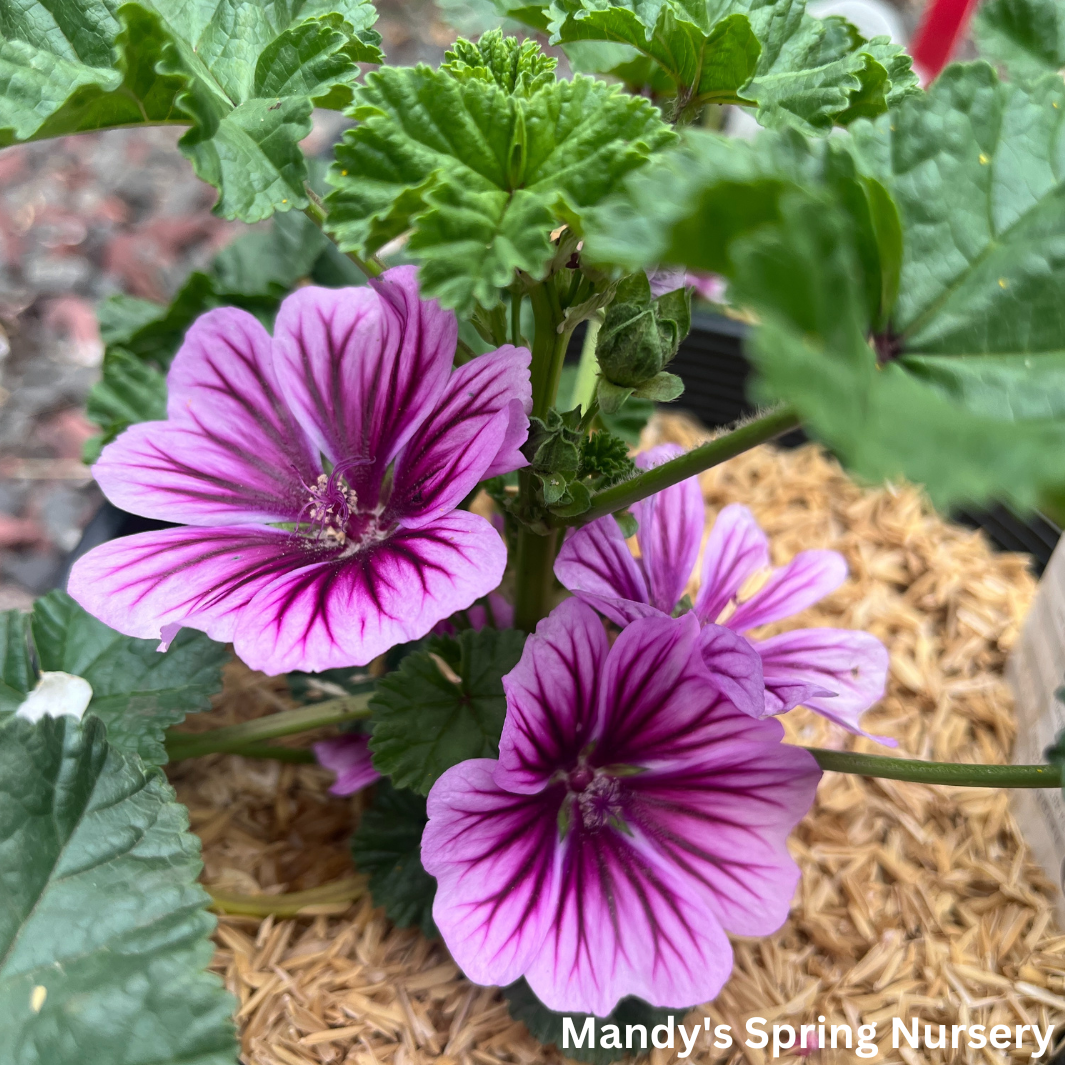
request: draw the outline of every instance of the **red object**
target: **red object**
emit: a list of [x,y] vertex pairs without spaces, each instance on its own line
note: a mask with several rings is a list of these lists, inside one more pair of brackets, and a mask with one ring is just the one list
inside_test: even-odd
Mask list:
[[924,86],[934,80],[949,60],[977,4],[977,0],[930,0],[911,44],[914,67]]

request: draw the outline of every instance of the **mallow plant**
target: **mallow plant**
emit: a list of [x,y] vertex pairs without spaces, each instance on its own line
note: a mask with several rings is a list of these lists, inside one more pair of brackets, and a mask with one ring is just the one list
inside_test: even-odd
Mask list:
[[[0,1061],[231,1065],[237,1058],[232,1001],[206,969],[212,928],[195,839],[161,767],[215,751],[326,765],[339,795],[366,789],[352,854],[393,921],[439,937],[471,981],[501,986],[514,1014],[546,1041],[559,1035],[561,1012],[640,1022],[714,998],[732,968],[728,935],[769,936],[783,923],[800,873],[785,846],[825,771],[974,786],[1059,787],[1060,767],[952,765],[786,745],[779,716],[802,704],[853,733],[884,690],[888,651],[869,634],[826,627],[763,632],[832,592],[847,576],[838,553],[810,549],[772,570],[768,540],[742,503],[716,514],[706,542],[698,473],[801,425],[862,479],[912,478],[937,505],[1003,500],[1021,508],[1059,505],[1065,481],[1065,61],[1045,32],[1065,15],[1051,0],[987,0],[976,25],[985,60],[952,66],[922,90],[902,48],[789,0],[554,0],[498,10],[540,36],[459,39],[438,68],[386,66],[370,0],[91,0],[0,0],[0,145],[119,127],[178,125],[180,150],[217,193],[216,213],[257,225],[186,282],[168,307],[119,296],[99,308],[107,357],[87,410],[101,430],[85,455],[111,502],[166,526],[99,545],[76,561],[66,588],[0,620]],[[710,279],[748,319],[759,414],[693,449],[632,450],[651,409],[684,391],[670,364],[690,326],[692,289]],[[286,674],[297,708],[238,725],[186,733],[174,727],[209,706],[229,654],[268,674]],[[301,152],[314,107],[340,109],[352,120],[326,168]],[[724,104],[747,108],[765,129],[750,142],[715,133]],[[565,76],[538,40],[561,47],[572,73]],[[275,741],[331,726],[334,739]]]

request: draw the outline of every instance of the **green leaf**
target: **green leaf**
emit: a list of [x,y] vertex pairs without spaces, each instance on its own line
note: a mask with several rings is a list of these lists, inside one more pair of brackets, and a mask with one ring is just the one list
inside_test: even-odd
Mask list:
[[525,637],[515,630],[484,629],[463,631],[455,638],[433,637],[425,650],[408,655],[397,670],[381,678],[371,705],[373,763],[398,786],[427,794],[438,777],[448,768],[469,758],[498,757],[498,742],[507,708],[501,679],[519,660]]
[[652,151],[674,139],[651,103],[581,75],[563,83],[550,79],[551,60],[494,32],[474,46],[462,41],[442,68],[385,68],[370,75],[356,93],[353,114],[359,125],[346,133],[330,173],[329,226],[343,249],[368,255],[410,229],[409,251],[422,265],[423,290],[465,313],[478,301],[485,307],[495,306],[518,268],[539,279],[555,251],[549,233],[563,222],[579,230],[584,212],[616,187],[624,175],[644,163]]
[[18,610],[10,610],[0,613],[0,718],[17,709],[35,683],[35,672],[31,658],[27,614]]
[[201,868],[199,840],[188,831],[188,815],[159,771],[108,745],[100,720],[63,717],[33,724],[16,718],[0,724],[0,880],[4,885],[4,906],[0,908],[0,1044],[7,1060],[25,1065],[53,1065],[74,1061],[131,1065],[235,1065],[238,1050],[231,1016],[236,1004],[216,976],[204,971],[214,952],[209,938],[216,921],[204,910],[210,899],[196,881]]
[[439,934],[431,916],[437,881],[423,869],[420,858],[421,838],[427,819],[425,797],[408,790],[395,788],[385,779],[376,785],[373,803],[363,814],[352,840],[352,852],[356,868],[369,875],[369,887],[375,904],[383,907],[391,921],[401,927],[418,926],[427,937],[434,938]]
[[981,56],[1004,67],[1011,78],[1019,80],[1034,80],[1048,73],[1058,73],[1065,65],[1065,9],[1055,0],[987,0],[977,9],[972,26],[974,39]]
[[89,419],[102,427],[105,431],[98,440],[100,446],[109,442],[131,424],[142,421],[166,419],[166,378],[150,364],[135,357],[119,348],[108,351],[104,362],[102,380],[93,387],[88,396],[86,412]]
[[601,411],[598,418],[608,432],[620,438],[633,448],[639,444],[641,434],[654,412],[654,404],[649,400],[629,397],[614,414],[609,414]]
[[311,105],[346,107],[359,72],[357,62],[380,62],[379,37],[370,27],[377,16],[370,0],[292,2],[281,6],[229,0],[196,0],[176,6],[155,0],[121,4],[94,0],[79,4],[26,0],[0,18],[0,144],[118,126],[169,123],[192,126],[179,143],[200,176],[219,190],[216,214],[255,222],[275,212],[306,208],[307,167],[297,143],[310,132]]
[[[33,642],[41,671],[60,671],[83,677],[94,689],[88,712],[97,715],[107,726],[109,743],[118,750],[136,753],[146,761],[162,765],[167,760],[164,742],[165,729],[182,721],[187,713],[210,709],[210,697],[221,689],[221,667],[228,657],[226,649],[195,630],[181,629],[166,653],[157,652],[157,641],[122,636],[87,613],[63,591],[53,591],[35,602],[31,625]],[[17,656],[17,623],[6,613],[8,629],[3,681],[14,693],[24,683],[23,696],[35,685],[35,676],[26,673]],[[0,714],[16,708],[21,699],[10,705],[15,696],[1,689]]]
[[554,0],[535,21],[546,19],[554,43],[561,42],[578,69],[612,74],[637,90],[650,86],[659,96],[677,95],[682,116],[692,117],[706,103],[732,103],[759,107],[759,121],[767,125],[795,125],[807,131],[828,129],[833,125],[880,114],[902,94],[916,90],[917,81],[904,50],[881,37],[867,43],[844,19],[818,19],[806,14],[804,0],[777,0],[771,3],[736,0],[723,4],[699,0]]
[[[558,1013],[544,1006],[523,978],[503,989],[509,1012],[514,1019],[523,1022],[534,1037],[544,1044],[553,1044],[561,1050],[563,1046],[563,1017],[571,1019],[579,1035],[589,1015],[578,1013]],[[628,996],[620,1000],[608,1017],[595,1019],[596,1030],[601,1034],[603,1025],[612,1024],[619,1026],[622,1042],[626,1035],[626,1025],[644,1025],[649,1038],[655,1025],[665,1024],[670,1013],[681,1020],[686,1010],[655,1007],[635,996]],[[566,1058],[602,1065],[626,1058],[626,1051],[597,1047],[575,1048],[571,1046],[564,1051]],[[640,1037],[635,1032],[637,1044]]]
[[[752,339],[751,352],[760,373],[759,400],[785,398],[801,412],[805,425],[828,444],[852,470],[872,481],[903,476],[923,484],[937,504],[1005,498],[1023,507],[1033,505],[1041,491],[1064,481],[1059,458],[1065,446],[1065,419],[1047,415],[1065,407],[1062,375],[1045,373],[1037,358],[1013,357],[1012,369],[1002,360],[993,398],[964,371],[971,364],[981,365],[986,356],[937,360],[940,369],[952,362],[960,372],[952,387],[930,373],[916,373],[909,356],[880,363],[866,338],[860,286],[861,271],[847,218],[821,201],[796,199],[785,203],[783,224],[741,241],[736,249],[736,294],[760,311],[763,323]],[[1034,402],[1036,381],[1048,393],[1041,410]]]

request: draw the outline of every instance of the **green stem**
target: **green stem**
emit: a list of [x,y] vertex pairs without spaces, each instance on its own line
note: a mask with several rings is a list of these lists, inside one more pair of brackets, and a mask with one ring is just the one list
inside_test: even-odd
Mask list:
[[521,322],[522,290],[516,282],[511,291],[511,320],[510,324],[511,330],[511,344],[517,347],[522,346],[521,331]]
[[596,357],[596,342],[604,320],[598,313],[588,321],[587,329],[583,342],[572,396],[569,405],[573,407],[580,405],[585,415],[589,412],[596,393],[598,363]]
[[313,751],[307,748],[290,747],[264,742],[259,743],[251,742],[226,752],[248,758],[267,760],[274,760],[288,763],[301,764],[314,764],[316,760]]
[[236,725],[197,733],[183,733],[168,729],[166,743],[169,759],[173,761],[214,753],[243,753],[243,748],[269,740],[368,717],[371,692],[328,700],[306,707],[274,714]]
[[[305,192],[310,202],[304,210],[304,214],[324,233],[329,236],[325,228],[327,217],[322,201],[309,186],[305,186]],[[344,253],[370,280],[380,275],[385,269],[384,264],[373,255],[366,261],[355,253],[350,251]]]
[[349,904],[365,893],[365,877],[349,877],[320,887],[299,892],[277,895],[240,895],[216,891],[210,887],[205,887],[212,900],[211,908],[222,913],[263,917],[269,916],[292,917],[309,907],[326,905]]
[[584,524],[610,513],[626,509],[638,501],[736,456],[799,426],[799,416],[790,408],[786,407],[755,420],[731,432],[610,488],[593,494],[591,508],[574,518],[558,520],[557,525]]
[[1016,765],[966,764],[922,761],[816,748],[802,748],[809,751],[824,770],[868,777],[881,778],[920,783],[972,787],[1017,788],[1058,788],[1063,785],[1060,766],[1048,764]]
[[533,399],[532,416],[543,418],[555,402],[564,357],[570,334],[569,330],[557,331],[564,318],[554,292],[553,278],[531,289],[530,298],[535,320],[535,329],[532,351],[531,378]]
[[[515,627],[529,633],[534,631],[539,620],[546,616],[550,611],[554,577],[553,573],[556,533],[541,536],[526,526],[520,526],[517,539],[515,599]],[[522,492],[532,491],[522,484]]]

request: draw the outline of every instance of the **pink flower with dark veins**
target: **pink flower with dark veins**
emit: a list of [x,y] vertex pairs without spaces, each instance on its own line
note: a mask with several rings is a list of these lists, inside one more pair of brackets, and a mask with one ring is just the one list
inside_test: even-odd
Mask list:
[[[637,618],[676,613],[697,561],[704,524],[704,505],[697,478],[693,476],[634,505],[640,558],[634,558],[616,521],[608,515],[579,529],[566,540],[554,565],[557,578],[568,589],[621,627]],[[700,584],[692,609],[702,625],[742,633],[801,612],[838,588],[848,576],[843,555],[831,550],[805,550],[783,567],[771,571],[767,538],[746,506],[731,504],[719,512],[704,551]],[[888,665],[888,651],[876,637],[861,631],[822,627],[793,630],[764,639],[747,638],[761,656],[766,698],[760,716],[776,715],[802,704],[857,735],[871,736],[858,725],[861,714],[883,696]],[[661,445],[636,457],[636,465],[646,470],[683,452],[677,445]],[[896,746],[896,740],[871,735],[885,745]]]
[[391,269],[365,288],[333,290],[306,286],[282,301],[272,338],[254,316],[233,307],[210,311],[194,322],[168,373],[168,420],[135,424],[105,449],[92,471],[111,502],[133,513],[183,524],[112,541],[88,553],[74,565],[68,591],[88,611],[126,635],[168,640],[185,625],[233,646],[247,665],[272,674],[362,665],[398,643],[423,637],[435,624],[498,587],[506,561],[505,545],[488,520],[457,507],[479,481],[527,465],[518,448],[526,440],[531,399],[528,350],[507,345],[453,368],[457,328],[454,314],[420,298],[413,267]]
[[808,751],[783,744],[780,722],[753,718],[748,702],[761,691],[735,691],[735,656],[751,659],[744,674],[759,674],[757,655],[749,645],[724,649],[728,676],[720,678],[716,653],[705,653],[695,615],[635,619],[610,646],[602,621],[589,606],[571,597],[538,625],[516,668],[502,679],[508,703],[498,759],[471,759],[446,770],[429,792],[422,864],[438,881],[432,916],[454,958],[472,981],[504,986],[524,976],[540,1000],[552,1010],[607,1015],[623,996],[636,995],[657,1006],[684,1007],[714,998],[731,972],[732,952],[726,933],[756,937],[773,933],[785,921],[800,872],[785,847],[787,835],[812,804],[820,771]]

